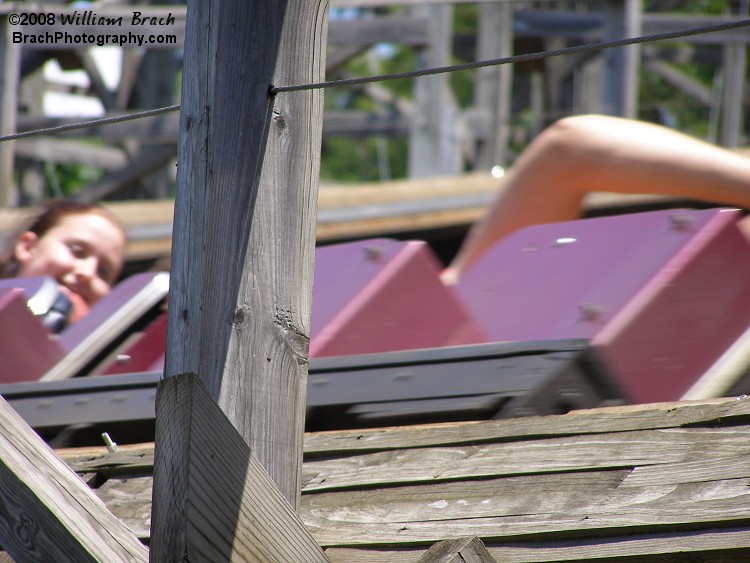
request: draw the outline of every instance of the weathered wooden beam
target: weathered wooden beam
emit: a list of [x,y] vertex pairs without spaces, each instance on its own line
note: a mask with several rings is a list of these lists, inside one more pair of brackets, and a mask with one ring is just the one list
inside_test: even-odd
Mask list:
[[[18,79],[20,64],[20,47],[12,42],[12,33],[15,28],[9,24],[8,17],[0,17],[0,136],[16,133],[16,123]],[[14,147],[12,141],[0,143],[0,207],[9,207],[16,203],[13,182]]]
[[327,3],[316,0],[210,2],[197,0],[189,2],[179,148],[178,191],[176,195],[165,377],[195,372],[271,475],[285,498],[296,508],[299,496],[310,323],[313,257],[323,98],[320,90],[268,95],[269,85],[315,82],[323,79],[326,38]]
[[[640,60],[640,45],[631,45],[622,48],[605,50],[603,54],[605,62],[605,71],[602,96],[602,102],[604,113],[631,118],[637,118],[638,69]],[[610,0],[604,4],[605,21],[604,26],[604,37],[607,42],[626,38],[635,37],[641,34],[642,25],[641,4],[635,0]]]
[[[153,143],[176,143],[179,126],[179,116],[177,112],[172,112],[145,119],[138,119],[130,121],[77,129],[62,132],[54,135],[58,138],[85,137],[93,137],[106,142],[118,142],[128,139],[135,138]],[[17,129],[21,132],[50,127],[80,123],[80,118],[55,118],[37,115],[20,115],[17,124]],[[102,116],[106,118],[123,116],[134,112],[117,111],[119,112],[109,112]]]
[[86,484],[56,455],[4,400],[0,397],[0,545],[17,561],[148,561],[148,550],[122,522],[112,515]]
[[334,19],[329,25],[328,43],[332,45],[352,47],[387,42],[416,47],[427,46],[430,41],[430,18],[423,16],[408,16],[400,14],[361,19]]
[[[415,79],[414,88],[415,106],[409,141],[408,174],[410,178],[421,178],[435,176],[458,174],[462,167],[462,143],[459,111],[450,89],[447,73],[431,76],[426,76]],[[449,65],[451,57],[453,6],[441,5],[439,6],[421,6],[415,9],[415,13],[424,15],[430,22],[430,45],[420,53],[419,67],[428,68]]]
[[445,540],[434,545],[419,559],[418,563],[496,563],[496,561],[492,556],[479,538],[475,537],[471,538],[464,538]]
[[89,141],[81,141],[69,139],[62,140],[52,137],[33,137],[14,141],[16,157],[47,162],[69,164],[82,164],[107,170],[113,170],[127,165],[128,161],[127,155],[122,149],[111,146],[97,144]]
[[[506,150],[510,133],[510,118],[512,95],[513,65],[504,65],[477,69],[475,83],[475,105],[488,119],[482,120],[489,130],[478,144],[475,165],[475,169],[488,170],[495,165],[507,165]],[[511,56],[513,52],[513,5],[506,3],[488,3],[479,5],[480,19],[478,23],[477,44],[478,56],[479,60]]]
[[197,377],[193,375],[181,375],[162,380],[157,395],[157,416],[151,542],[152,561],[286,561],[325,562],[327,558],[289,504],[278,492],[272,480]]

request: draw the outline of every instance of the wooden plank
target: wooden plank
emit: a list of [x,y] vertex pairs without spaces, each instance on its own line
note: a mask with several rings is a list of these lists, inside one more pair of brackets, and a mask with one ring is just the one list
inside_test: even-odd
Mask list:
[[655,464],[684,462],[690,459],[695,448],[702,448],[707,457],[725,457],[745,455],[750,449],[750,444],[744,443],[750,435],[750,428],[741,427],[715,429],[693,428],[595,434],[519,442],[448,447],[434,447],[429,450],[407,449],[364,454],[341,459],[314,461],[305,464],[305,475],[312,478],[303,484],[303,492],[369,486],[425,483],[473,478],[539,473],[626,468]]
[[[55,134],[57,138],[95,137],[106,142],[117,143],[134,138],[153,143],[176,143],[179,126],[179,115],[176,111],[156,116],[123,122],[76,129]],[[35,115],[19,115],[17,126],[19,132],[81,123],[81,118],[57,118]],[[106,112],[101,118],[115,118],[134,113],[133,111]]]
[[[309,433],[305,435],[305,453],[310,462],[320,457],[410,448],[491,443],[518,442],[554,437],[628,432],[656,429],[704,426],[733,426],[750,420],[750,397],[743,397],[647,405],[632,405],[575,411],[563,415],[527,417],[489,421],[450,423],[379,429],[362,429]],[[120,446],[118,453],[109,453],[104,447],[58,450],[58,454],[78,472],[123,471],[126,467],[129,472],[147,471],[153,463],[153,444]]]
[[104,502],[108,509],[124,523],[138,537],[144,540],[148,539],[150,534],[151,512],[151,504],[153,481],[152,475],[146,476],[122,477],[107,479],[102,486],[94,489],[95,494]]
[[270,84],[316,82],[323,79],[326,37],[327,3],[312,0],[294,0],[281,4],[259,1],[197,2],[189,5],[184,79],[182,90],[180,157],[175,215],[165,376],[196,372],[292,505],[298,502],[305,408],[307,361],[309,342],[314,236],[323,98],[321,91],[294,92],[270,98],[267,91]]
[[49,137],[37,137],[35,138],[19,139],[15,141],[15,152],[18,157],[48,162],[68,164],[82,164],[107,170],[115,169],[127,165],[127,156],[122,149],[88,142],[69,139],[62,140]]
[[378,43],[393,43],[406,46],[419,47],[427,45],[430,40],[430,22],[428,18],[418,15],[406,15],[402,13],[364,18],[334,19],[329,22],[328,44],[343,47],[354,47],[369,46]]
[[622,480],[621,487],[651,485],[673,485],[685,483],[713,482],[715,481],[746,478],[750,472],[750,456],[739,455],[727,457],[704,458],[673,464],[637,467]]
[[[353,520],[358,512],[364,516],[359,520],[364,531],[378,525],[378,518],[398,522],[419,514],[420,519],[482,518],[502,514],[510,521],[520,514],[550,514],[553,520],[560,513],[578,514],[641,505],[657,510],[660,496],[668,503],[679,497],[686,497],[686,491],[658,485],[617,488],[625,472],[614,471],[514,477],[487,481],[469,481],[427,486],[304,495],[300,511],[304,520],[310,514],[316,519],[329,513],[327,526],[335,530],[339,520]],[[714,552],[750,546],[750,532],[729,528],[722,531],[715,522],[712,529],[665,534],[631,535],[613,542],[612,537],[546,542],[542,539],[526,541],[518,538],[514,547],[497,548],[498,539],[492,540],[496,547],[489,544],[490,550],[499,561],[543,561],[570,560],[571,554],[578,554],[579,559],[594,559],[617,553],[621,555],[665,555],[670,549],[691,552]],[[137,488],[133,484],[140,479],[129,480],[127,488],[121,488],[119,482],[113,484],[111,492],[118,493],[116,498],[100,489],[96,492],[111,504],[110,509],[121,518],[136,513],[148,504],[150,488],[145,480]],[[380,551],[375,546],[368,549],[327,548],[326,555],[333,561],[415,561],[422,552],[416,547],[403,546],[404,551]],[[731,493],[737,499],[744,493],[744,481],[734,481],[691,490],[693,497],[726,496]],[[129,491],[129,496],[118,491]],[[342,543],[349,539],[344,535]]]
[[379,134],[394,137],[405,136],[408,132],[411,120],[406,116],[396,113],[380,114],[373,112],[349,110],[347,111],[326,111],[323,121],[323,135],[327,137],[344,135],[353,137],[374,135]]
[[745,493],[744,497],[676,503],[654,503],[650,506],[629,506],[624,509],[580,514],[563,513],[547,514],[529,514],[481,518],[471,518],[431,521],[414,520],[393,522],[386,517],[366,525],[337,520],[306,518],[307,527],[323,547],[385,544],[394,546],[417,543],[432,543],[450,537],[458,537],[475,534],[489,545],[495,540],[512,541],[542,541],[546,539],[565,540],[584,535],[591,536],[602,535],[617,536],[629,533],[656,533],[701,527],[710,528],[717,520],[724,527],[741,527],[747,524],[747,511],[750,506]]
[[418,563],[495,563],[496,561],[487,550],[481,540],[475,537],[469,537],[450,540],[445,540],[434,545],[420,558]]
[[[662,533],[583,539],[576,541],[505,542],[501,545],[486,544],[488,551],[498,562],[509,561],[520,563],[589,561],[603,560],[607,561],[630,558],[639,562],[668,563],[683,563],[687,560],[693,563],[739,563],[747,560],[750,555],[750,531],[745,528],[739,529],[686,531],[679,533]],[[375,546],[367,548],[328,548],[325,553],[333,563],[413,563],[420,554],[419,547],[402,546],[397,550]]]
[[[385,438],[380,443],[388,456],[368,457],[355,455],[358,441],[368,441],[368,431],[359,430],[306,436],[308,442],[334,434],[349,434],[348,447],[333,439],[334,448],[323,454],[349,464],[353,473],[362,472],[361,485],[336,489],[317,488],[303,493],[300,514],[315,538],[326,546],[326,556],[333,561],[416,561],[431,544],[451,537],[480,536],[491,555],[499,561],[571,561],[629,557],[645,561],[679,563],[680,556],[701,562],[744,561],[750,553],[750,532],[747,527],[750,468],[747,440],[750,398],[653,405],[633,405],[576,412],[561,416],[381,430],[381,434],[396,434],[396,441],[416,450],[389,451]],[[122,446],[119,452],[109,455],[102,447],[60,452],[81,473],[100,473],[93,483],[108,480],[98,493],[137,530],[143,530],[144,507],[148,502],[148,478],[132,474],[136,467],[148,472],[149,445]],[[447,441],[449,433],[460,442],[475,434],[487,440],[484,427],[496,430],[498,445],[530,453],[527,471],[517,475],[473,478],[475,462],[484,465],[478,448],[452,448]],[[411,472],[421,455],[422,463],[437,472],[466,466],[465,476],[441,482],[440,478],[413,481],[392,477],[373,487],[369,479],[372,463],[384,463],[383,473]],[[539,458],[579,459],[589,455],[591,466],[610,459],[617,463],[618,442],[631,449],[629,467],[572,471],[561,466],[547,473],[537,473]],[[566,441],[553,436],[579,432],[590,450],[586,455],[577,439]],[[306,463],[306,473],[317,479],[326,478],[315,461]],[[520,430],[517,439],[503,433],[503,425]],[[440,447],[430,449],[424,435],[431,434]],[[640,426],[667,430],[631,432],[627,429]],[[450,462],[432,464],[436,457]],[[547,455],[536,455],[547,446]]]
[[549,437],[615,433],[693,425],[730,424],[748,420],[750,416],[750,397],[737,399],[732,398],[676,403],[672,406],[661,404],[575,411],[562,415],[540,417],[536,416],[492,421],[451,423],[410,427],[328,432],[309,434],[305,437],[305,453],[312,459],[316,456],[324,456],[337,452],[366,452],[386,451],[394,449],[512,441]]
[[148,550],[104,505],[91,491],[26,424],[4,400],[0,399],[0,509],[0,544],[17,561],[148,561]]
[[[302,496],[300,513],[303,519],[317,526],[327,520],[326,528],[336,529],[339,523],[360,524],[364,527],[376,525],[384,519],[395,523],[412,521],[433,522],[474,518],[509,517],[527,514],[579,513],[586,510],[602,510],[592,506],[613,495],[621,479],[627,475],[627,470],[587,471],[568,474],[523,475],[514,477],[446,482],[328,492],[312,492]],[[636,505],[645,487],[634,488],[619,496],[618,506]]]
[[[746,507],[750,501],[746,487],[747,469],[743,477],[693,483],[649,483],[642,479],[630,486],[621,487],[616,479],[628,472],[612,470],[581,472],[574,475],[552,474],[456,482],[303,495],[301,517],[312,525],[320,526],[324,522],[332,537],[340,523],[347,525],[377,526],[385,520],[396,523],[423,522],[445,522],[464,519],[504,518],[509,521],[517,517],[534,516],[539,523],[546,517],[551,530],[560,514],[598,515],[629,510],[633,513],[662,511],[666,505],[677,505],[699,513],[701,503],[718,500],[725,501],[736,508]],[[666,464],[665,470],[679,470],[679,464]],[[733,458],[734,463],[746,462],[746,457]],[[341,536],[339,546],[348,540]]]
[[293,509],[279,493],[270,478],[244,441],[195,375],[170,376],[161,382],[157,396],[157,418],[151,538],[151,554],[154,561],[290,561],[321,562],[328,560],[309,534]]

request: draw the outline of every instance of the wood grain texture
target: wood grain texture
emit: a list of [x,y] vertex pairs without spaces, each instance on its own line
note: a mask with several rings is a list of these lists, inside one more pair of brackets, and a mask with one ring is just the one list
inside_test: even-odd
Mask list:
[[180,158],[172,250],[172,268],[165,376],[195,372],[206,386],[293,506],[298,504],[310,322],[314,237],[323,96],[320,91],[291,93],[269,98],[268,89],[272,83],[314,82],[323,79],[326,37],[327,3],[316,0],[291,0],[286,2],[236,1],[218,3],[196,0],[188,5],[179,150]]
[[479,538],[461,538],[449,540],[445,540],[434,545],[419,559],[418,563],[496,563],[496,561],[487,550],[482,542]]
[[277,491],[273,482],[197,377],[192,374],[169,377],[161,383],[157,399],[157,429],[154,474],[154,494],[151,537],[151,553],[153,561],[288,561],[323,562],[327,559],[289,504]]
[[[414,563],[436,542],[456,537],[479,537],[497,562],[523,562],[601,560],[620,558],[624,561],[721,563],[744,563],[750,556],[750,462],[746,444],[750,418],[748,398],[699,402],[624,406],[580,411],[560,416],[532,417],[492,421],[308,434],[304,473],[312,485],[302,494],[299,515],[330,561]],[[97,492],[111,510],[141,535],[148,506],[150,444],[122,446],[119,452],[109,455],[103,447],[59,452],[81,474],[96,474]]]
[[648,465],[686,462],[694,459],[698,450],[707,458],[746,456],[750,451],[750,427],[707,429],[702,428],[670,429],[576,436],[512,443],[489,444],[472,446],[433,447],[428,450],[416,449],[397,450],[311,462],[305,465],[305,474],[314,477],[303,485],[303,491],[422,482],[426,483],[459,479],[539,473],[625,468]]
[[[12,42],[12,34],[14,29],[9,23],[7,17],[0,17],[0,135],[7,135],[16,133],[17,98],[21,51],[21,46]],[[0,143],[0,207],[7,208],[17,204],[13,182],[14,142]]]
[[[708,531],[656,534],[650,536],[634,535],[619,537],[590,538],[577,541],[518,542],[486,545],[488,552],[500,563],[537,563],[595,561],[621,561],[631,563],[686,563],[744,563],[750,554],[750,532],[746,528],[728,531]],[[351,548],[347,547],[326,549],[326,553],[332,563],[413,563],[423,554],[424,548],[413,546],[396,550],[374,546],[370,548]]]
[[16,561],[148,561],[148,550],[124,524],[114,516],[86,485],[28,426],[4,400],[0,399],[0,544]]
[[563,415],[549,416],[536,416],[481,422],[465,422],[392,428],[364,429],[356,431],[334,431],[308,434],[305,439],[305,453],[310,459],[318,455],[323,456],[338,452],[354,452],[381,451],[391,449],[438,446],[448,444],[479,444],[489,442],[523,441],[528,439],[631,431],[678,427],[692,425],[705,425],[735,421],[740,422],[750,419],[750,397],[716,399],[708,401],[689,401],[671,404],[634,405],[575,411]]

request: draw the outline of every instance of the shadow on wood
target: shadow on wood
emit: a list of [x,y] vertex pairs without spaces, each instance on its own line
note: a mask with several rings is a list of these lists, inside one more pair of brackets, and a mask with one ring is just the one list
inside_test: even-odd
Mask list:
[[281,495],[263,467],[252,454],[248,446],[194,374],[185,374],[167,378],[160,383],[157,398],[157,418],[153,497],[152,533],[152,561],[290,561],[329,561],[289,504]]
[[148,561],[148,550],[124,524],[111,513],[93,492],[33,431],[4,400],[0,398],[0,545],[17,561],[69,561],[73,562],[120,561]]
[[496,563],[496,561],[488,551],[481,540],[476,537],[472,538],[462,538],[442,541],[434,545],[420,558],[418,563]]

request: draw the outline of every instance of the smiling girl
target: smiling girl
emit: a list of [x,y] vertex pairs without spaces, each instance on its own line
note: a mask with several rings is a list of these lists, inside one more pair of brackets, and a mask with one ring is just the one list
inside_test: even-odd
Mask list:
[[114,215],[100,205],[68,201],[57,201],[46,206],[13,240],[4,262],[0,264],[0,277],[21,277],[50,276],[58,282],[61,290],[70,300],[73,306],[71,321],[77,320],[86,314],[89,308],[109,293],[120,274],[124,259],[126,236],[124,229]]

